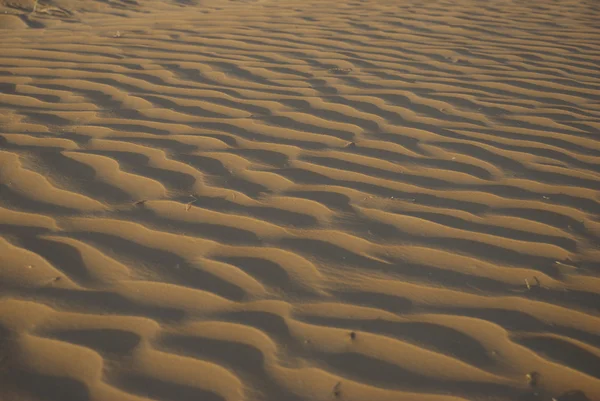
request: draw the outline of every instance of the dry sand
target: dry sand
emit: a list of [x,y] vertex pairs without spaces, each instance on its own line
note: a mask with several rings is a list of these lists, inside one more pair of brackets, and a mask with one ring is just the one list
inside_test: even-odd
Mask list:
[[0,237],[0,401],[321,401],[600,400],[600,3],[594,0],[553,1],[293,0],[112,0],[50,1],[4,0],[0,7]]

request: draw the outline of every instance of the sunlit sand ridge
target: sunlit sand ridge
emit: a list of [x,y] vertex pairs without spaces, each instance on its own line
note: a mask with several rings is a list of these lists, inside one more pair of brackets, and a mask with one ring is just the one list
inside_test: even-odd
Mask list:
[[468,401],[600,401],[600,3],[594,1],[489,1],[169,0],[2,1],[0,9],[0,401],[326,401]]

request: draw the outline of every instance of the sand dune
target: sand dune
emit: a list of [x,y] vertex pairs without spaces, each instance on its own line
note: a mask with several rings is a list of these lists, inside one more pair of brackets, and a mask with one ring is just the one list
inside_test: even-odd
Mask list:
[[145,0],[2,0],[0,12],[0,400],[15,401],[326,401],[600,400],[600,4],[592,1],[451,1]]

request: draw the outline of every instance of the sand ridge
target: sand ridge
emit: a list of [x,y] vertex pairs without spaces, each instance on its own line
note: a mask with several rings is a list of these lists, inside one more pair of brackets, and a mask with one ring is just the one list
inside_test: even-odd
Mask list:
[[468,400],[575,401],[600,400],[600,77],[600,4],[583,0],[517,2],[440,1],[154,0],[5,0],[0,3],[0,399],[12,401],[155,401],[366,400],[464,401]]

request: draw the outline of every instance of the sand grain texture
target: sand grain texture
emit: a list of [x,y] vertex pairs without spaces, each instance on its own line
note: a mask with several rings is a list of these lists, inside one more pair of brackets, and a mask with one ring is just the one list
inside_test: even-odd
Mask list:
[[0,401],[327,401],[600,400],[600,2],[581,0],[550,1],[256,0],[109,0],[3,0],[0,4]]

